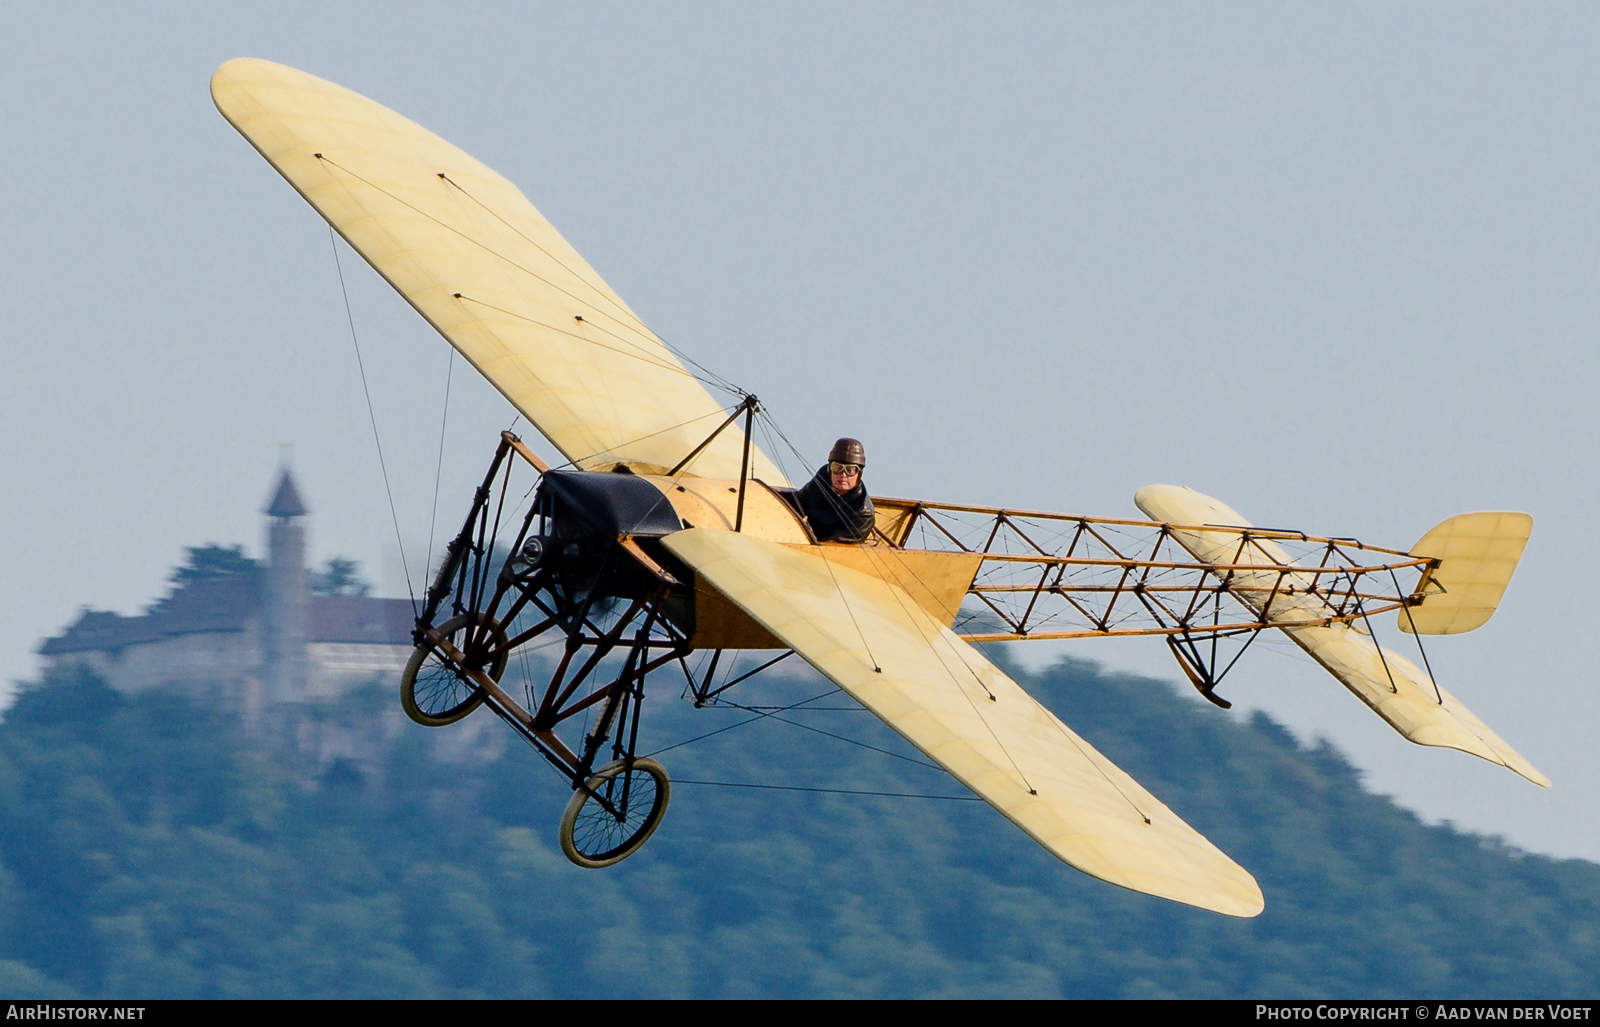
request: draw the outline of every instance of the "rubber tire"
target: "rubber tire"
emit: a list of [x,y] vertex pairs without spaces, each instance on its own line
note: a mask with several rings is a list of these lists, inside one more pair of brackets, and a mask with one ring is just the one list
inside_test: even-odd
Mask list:
[[[426,712],[416,703],[415,688],[417,680],[431,661],[434,672],[447,671],[454,677],[453,666],[429,644],[422,644],[415,648],[401,676],[400,693],[402,708],[410,719],[423,726],[440,727],[458,722],[474,711],[484,701],[484,694],[480,688],[470,687],[470,694],[455,705],[442,711]],[[478,622],[482,615],[464,614],[451,618],[437,626],[436,630],[447,638]],[[509,654],[502,652],[487,672],[492,679],[498,682],[506,669]],[[503,634],[497,626],[494,632],[503,639]],[[464,691],[468,686],[458,682]]]
[[654,784],[655,792],[651,807],[628,836],[604,852],[581,852],[574,835],[585,807],[591,807],[585,823],[592,823],[594,815],[607,816],[604,810],[593,804],[593,794],[618,775],[626,767],[626,761],[616,761],[595,772],[587,781],[587,789],[576,789],[563,814],[559,834],[562,851],[573,864],[587,868],[602,868],[614,865],[636,852],[649,838],[660,824],[670,800],[670,781],[664,768],[652,758],[636,758],[632,765],[635,775],[642,771]]

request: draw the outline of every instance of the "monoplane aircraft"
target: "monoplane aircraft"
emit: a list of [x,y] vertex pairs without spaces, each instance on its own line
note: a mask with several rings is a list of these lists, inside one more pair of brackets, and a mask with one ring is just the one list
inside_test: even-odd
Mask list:
[[[1226,504],[1180,486],[1151,485],[1133,497],[1145,521],[876,497],[876,529],[865,544],[818,543],[800,515],[789,480],[754,438],[760,403],[745,392],[725,407],[705,387],[714,378],[656,336],[508,180],[414,122],[348,89],[275,63],[243,58],[221,66],[210,83],[217,109],[333,228],[536,427],[563,461],[553,468],[520,438],[506,431],[422,603],[400,692],[405,713],[422,725],[448,726],[484,705],[523,736],[574,789],[559,830],[563,852],[581,867],[608,867],[638,850],[660,823],[670,795],[666,770],[637,750],[646,676],[681,673],[697,706],[748,676],[716,678],[724,651],[763,650],[799,656],[1058,858],[1106,882],[1234,916],[1256,916],[1265,902],[1255,879],[1028,694],[975,647],[974,642],[1150,635],[1163,639],[1199,693],[1225,707],[1216,685],[1261,631],[1281,631],[1411,742],[1471,752],[1546,787],[1546,779],[1417,664],[1373,640],[1372,619],[1388,613],[1413,637],[1475,630],[1495,611],[1532,529],[1525,513],[1468,513],[1444,521],[1406,551],[1252,525]],[[556,639],[554,671],[516,696],[501,685],[510,659]],[[513,470],[537,481],[527,492],[511,484]]]

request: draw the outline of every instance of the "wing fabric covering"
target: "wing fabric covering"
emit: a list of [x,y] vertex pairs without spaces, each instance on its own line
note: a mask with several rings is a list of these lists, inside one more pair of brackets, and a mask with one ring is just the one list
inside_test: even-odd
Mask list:
[[974,649],[926,613],[895,580],[902,566],[888,562],[874,575],[828,559],[828,547],[783,545],[725,531],[691,529],[666,536],[664,545],[696,572],[699,588],[709,584],[1060,859],[1090,875],[1127,888],[1235,916],[1254,916],[1263,910],[1263,896],[1253,877],[1071,730]]
[[1430,575],[1432,587],[1422,605],[1397,612],[1398,626],[1407,633],[1436,634],[1457,634],[1474,630],[1491,619],[1508,585],[1532,531],[1532,517],[1526,513],[1489,511],[1456,515],[1431,529],[1410,550],[1411,555],[1437,558],[1441,563]]
[[[1259,597],[1273,593],[1278,571],[1233,571],[1234,593],[1265,618],[1270,617],[1293,641],[1406,738],[1421,745],[1455,748],[1501,765],[1545,788],[1550,781],[1416,664],[1347,624],[1293,626],[1295,621],[1313,621],[1328,617],[1330,610],[1320,597],[1306,592],[1315,584],[1314,576],[1287,574],[1268,612]],[[1140,490],[1134,498],[1140,510],[1153,519],[1174,525],[1249,527],[1238,512],[1213,498],[1180,486],[1154,485]],[[1247,543],[1239,531],[1176,528],[1172,535],[1198,559],[1207,563],[1293,564],[1289,555],[1269,539],[1251,537]]]
[[[577,467],[591,471],[626,463],[638,470],[659,473],[675,465],[720,424],[726,413],[692,374],[508,180],[434,134],[380,104],[331,82],[267,61],[240,58],[224,65],[212,76],[212,96],[220,112],[340,234]],[[738,478],[743,437],[730,427],[685,470],[701,476]],[[772,484],[787,484],[783,475],[757,451],[752,474]]]

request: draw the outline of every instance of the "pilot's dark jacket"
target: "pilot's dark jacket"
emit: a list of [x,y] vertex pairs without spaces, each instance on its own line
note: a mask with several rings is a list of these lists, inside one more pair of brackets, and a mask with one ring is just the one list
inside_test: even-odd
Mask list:
[[798,502],[817,540],[859,543],[870,537],[875,521],[874,505],[864,486],[864,476],[850,492],[840,496],[834,491],[830,480],[829,467],[825,464],[797,494]]

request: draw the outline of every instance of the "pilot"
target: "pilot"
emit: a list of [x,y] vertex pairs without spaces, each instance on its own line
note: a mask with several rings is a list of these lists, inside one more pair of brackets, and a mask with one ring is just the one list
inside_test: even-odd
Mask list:
[[799,504],[818,542],[865,542],[871,535],[875,521],[874,507],[863,482],[864,448],[861,442],[852,438],[840,438],[829,453],[829,460],[798,493]]

